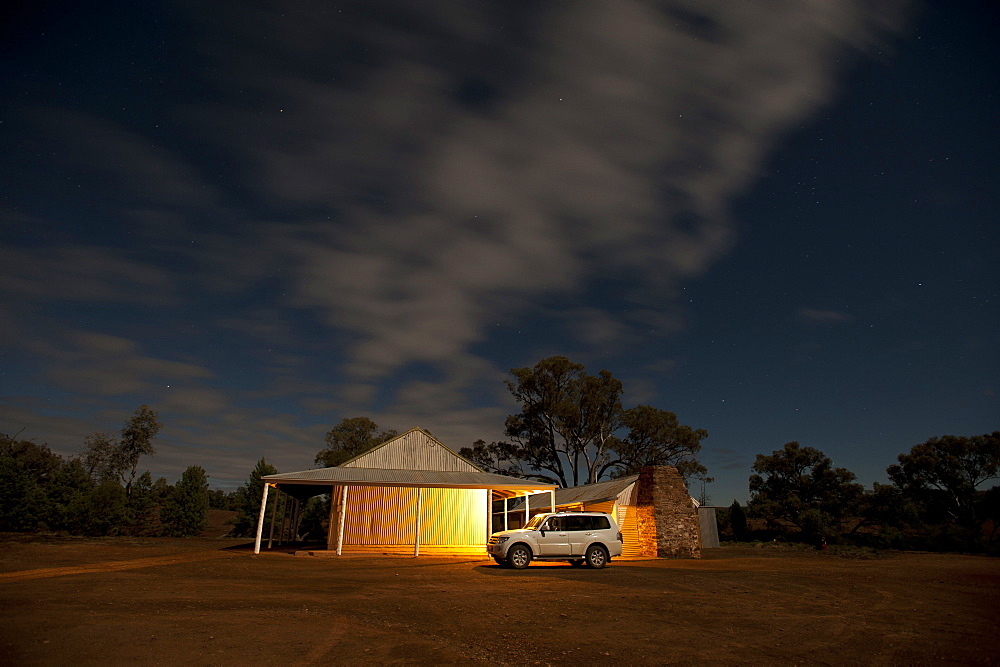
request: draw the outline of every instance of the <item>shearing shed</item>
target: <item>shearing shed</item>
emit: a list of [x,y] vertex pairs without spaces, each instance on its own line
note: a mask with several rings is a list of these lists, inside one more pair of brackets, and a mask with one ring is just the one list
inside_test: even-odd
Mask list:
[[[292,501],[282,505],[289,509],[280,520],[282,526],[296,523],[298,511],[304,501],[314,496],[329,493],[331,498],[326,544],[328,553],[363,552],[430,554],[483,554],[489,536],[494,530],[491,507],[496,500],[535,495],[530,504],[552,508],[555,485],[485,472],[459,455],[422,429],[414,428],[339,466],[266,476],[254,552],[260,552],[269,489],[288,496]],[[278,512],[273,512],[268,539],[270,549]]]

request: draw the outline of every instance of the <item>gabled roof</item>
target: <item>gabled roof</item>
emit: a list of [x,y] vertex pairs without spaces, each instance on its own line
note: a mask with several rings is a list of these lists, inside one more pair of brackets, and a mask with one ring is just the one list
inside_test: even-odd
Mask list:
[[639,475],[634,475],[603,482],[556,490],[556,504],[562,504],[596,502],[611,500],[615,498],[623,491],[638,480]]
[[327,492],[331,486],[362,486],[485,489],[492,489],[502,495],[514,496],[528,492],[550,491],[557,485],[485,472],[444,445],[421,428],[414,428],[346,462],[340,466],[263,476],[263,480],[274,485],[280,485],[283,491],[299,498],[305,498]]
[[[640,475],[634,475],[603,482],[573,487],[556,489],[555,494],[555,507],[580,503],[596,503],[615,499],[619,494],[637,481]],[[510,505],[511,510],[524,503],[520,500]]]
[[405,470],[442,470],[476,472],[484,471],[446,446],[427,432],[419,428],[413,428],[343,463],[338,467],[351,468],[375,468]]

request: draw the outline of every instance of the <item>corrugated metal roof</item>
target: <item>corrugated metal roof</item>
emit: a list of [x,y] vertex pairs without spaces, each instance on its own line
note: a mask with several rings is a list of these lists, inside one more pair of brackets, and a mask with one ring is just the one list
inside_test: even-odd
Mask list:
[[[555,496],[555,506],[567,505],[579,503],[593,503],[615,499],[621,492],[638,480],[639,474],[603,482],[566,488],[556,489]],[[520,500],[510,505],[511,510],[524,503]]]
[[302,485],[355,485],[456,488],[479,488],[529,490],[549,490],[557,485],[483,472],[423,470],[406,470],[377,468],[332,467],[265,476],[261,478],[272,483]]

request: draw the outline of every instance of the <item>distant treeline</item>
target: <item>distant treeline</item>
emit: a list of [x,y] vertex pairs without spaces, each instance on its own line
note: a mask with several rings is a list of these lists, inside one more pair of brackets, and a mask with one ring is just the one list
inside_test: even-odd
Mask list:
[[162,477],[153,482],[150,472],[138,473],[140,457],[154,454],[153,440],[161,427],[155,412],[143,404],[125,423],[118,438],[102,432],[86,436],[82,455],[67,459],[52,452],[49,446],[0,434],[0,531],[49,531],[91,536],[195,536],[206,528],[208,509],[239,510],[248,504],[244,487],[230,493],[209,489],[207,472],[200,466],[189,466],[176,484],[171,485]]
[[[878,548],[961,551],[1000,553],[1000,486],[981,488],[1000,474],[1000,431],[976,436],[939,436],[916,445],[886,469],[891,484],[873,484],[869,490],[857,483],[855,473],[835,465],[822,451],[792,441],[768,455],[758,453],[748,481],[750,499],[745,509],[738,502],[717,511],[721,536],[735,541],[784,540],[818,544],[848,543]],[[171,536],[197,535],[206,528],[208,508],[235,511],[232,536],[252,536],[257,528],[264,477],[279,472],[261,458],[244,485],[232,493],[209,489],[208,476],[202,466],[189,466],[175,485],[138,471],[141,457],[154,454],[153,440],[161,427],[155,412],[143,404],[124,424],[118,437],[101,432],[87,435],[81,455],[66,459],[42,445],[0,434],[0,531],[54,531],[80,535]],[[694,456],[705,433],[677,425],[672,413],[641,406],[633,411],[630,435],[617,449],[658,452],[652,464],[688,463],[684,471],[696,479],[711,480]],[[490,471],[536,479],[556,467],[564,451],[525,448],[502,442],[485,446],[479,441],[473,449],[463,448],[462,453]],[[395,430],[384,431],[368,418],[345,418],[326,435],[326,447],[315,456],[317,465],[336,465],[397,435]],[[329,509],[328,495],[310,499],[301,510],[292,538],[323,536]],[[599,384],[567,361],[559,358],[544,360],[525,378],[552,373],[548,361],[577,373],[582,387]],[[563,400],[563,419],[583,411],[572,410],[574,401],[586,403],[587,390]],[[526,412],[508,419],[508,430],[516,436],[525,431]],[[285,509],[277,500],[266,509],[265,520]],[[660,432],[659,438],[635,438],[636,432]],[[612,477],[628,473],[634,464],[610,472]],[[640,416],[657,424],[655,430],[639,420]],[[480,459],[492,459],[493,466],[486,466]]]
[[736,502],[717,512],[722,537],[739,541],[778,539],[819,544],[844,543],[880,548],[1000,553],[1000,485],[983,490],[984,483],[997,478],[1000,471],[1000,432],[968,437],[948,435],[929,439],[897,457],[899,461],[886,469],[891,484],[874,483],[871,489],[863,488],[851,471],[837,467],[821,451],[792,442],[768,455],[758,454],[749,481],[750,499],[746,509]]
[[[189,466],[176,484],[170,485],[163,476],[154,481],[149,472],[138,473],[141,457],[155,455],[153,441],[162,426],[155,411],[142,404],[124,424],[119,436],[102,433],[91,433],[83,439],[81,455],[68,458],[53,453],[47,445],[0,434],[0,531],[44,531],[88,536],[179,537],[199,535],[206,528],[209,509],[235,511],[230,535],[240,537],[253,536],[258,522],[263,483],[260,477],[279,472],[262,458],[251,472],[248,481],[235,491],[227,492],[209,488],[207,471],[199,465]],[[322,530],[321,521],[328,515],[328,500],[317,498],[307,503],[303,511],[298,536],[308,531],[317,536]],[[269,521],[275,508],[272,502],[264,518]]]

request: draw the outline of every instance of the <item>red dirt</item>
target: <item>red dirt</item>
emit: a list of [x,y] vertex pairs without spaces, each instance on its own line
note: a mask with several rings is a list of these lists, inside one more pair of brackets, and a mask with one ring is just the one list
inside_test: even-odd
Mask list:
[[616,561],[600,572],[561,564],[534,564],[526,571],[512,571],[479,559],[356,557],[329,558],[295,557],[284,551],[254,556],[244,541],[218,540],[24,538],[0,535],[0,664],[97,664],[138,662],[176,664],[406,662],[429,663],[697,663],[900,664],[937,662],[995,664],[1000,624],[1000,560],[960,555],[902,554],[875,560],[845,559],[827,552],[739,548],[710,549],[703,560]]

